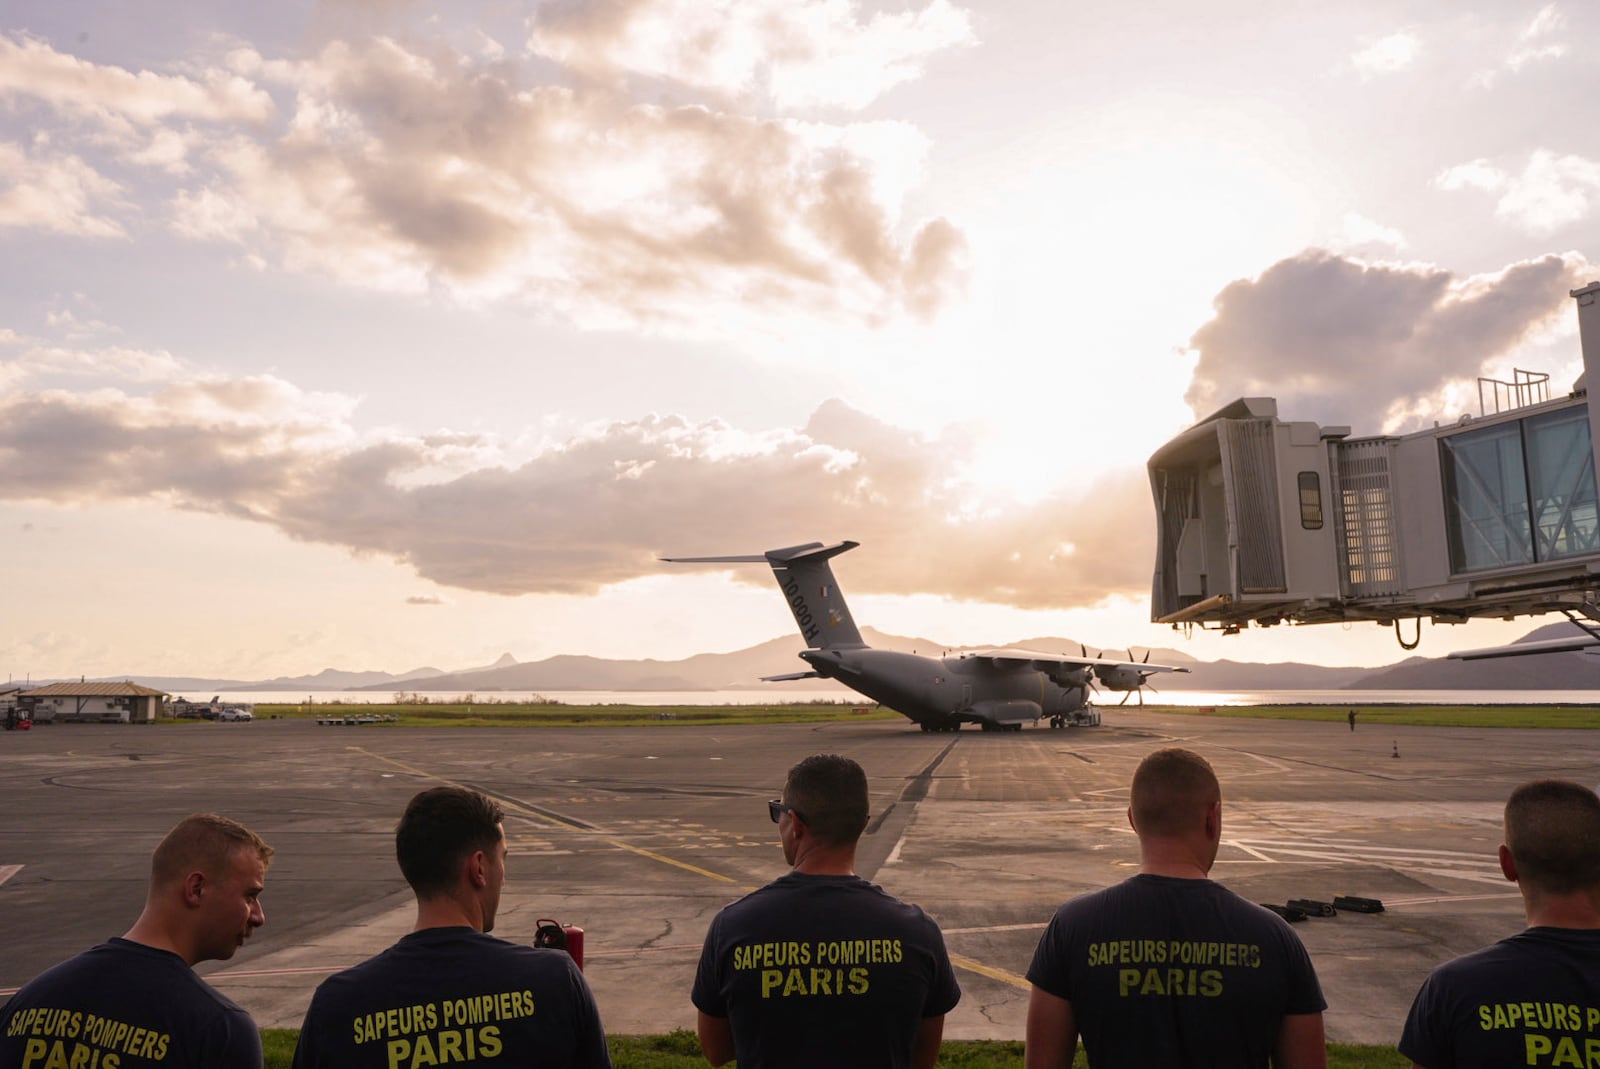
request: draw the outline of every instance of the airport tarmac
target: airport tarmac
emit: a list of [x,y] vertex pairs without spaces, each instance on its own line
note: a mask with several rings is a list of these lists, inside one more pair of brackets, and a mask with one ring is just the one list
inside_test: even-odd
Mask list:
[[1383,899],[1386,912],[1309,919],[1295,925],[1316,963],[1329,1004],[1326,1032],[1333,1041],[1392,1044],[1417,986],[1431,965],[1520,929],[1520,900],[1495,863],[1503,801],[1515,784],[1545,775],[1596,782],[1595,736],[1584,732],[1406,727],[1222,719],[1113,708],[1104,728],[926,735],[905,722],[709,727],[418,730],[273,721],[146,726],[54,726],[0,736],[0,998],[57,961],[127,928],[141,907],[150,849],[186,813],[211,809],[243,820],[277,848],[263,897],[267,924],[234,958],[198,970],[268,1027],[295,1027],[321,978],[381,950],[411,927],[413,903],[392,859],[392,827],[409,796],[438,782],[472,785],[506,806],[511,868],[496,934],[528,941],[540,917],[586,929],[586,971],[610,1033],[642,1033],[694,1026],[688,993],[707,922],[722,905],[786,870],[764,802],[777,794],[788,766],[812,752],[843,752],[868,771],[875,815],[861,846],[858,870],[893,893],[924,906],[942,926],[965,994],[945,1026],[949,1038],[1022,1038],[1027,998],[1025,973],[1043,926],[1060,901],[1131,875],[1138,858],[1125,818],[1127,781],[1142,755],[1162,745],[1186,745],[1209,757],[1224,784],[1224,843],[1212,876],[1255,902],[1353,895]]

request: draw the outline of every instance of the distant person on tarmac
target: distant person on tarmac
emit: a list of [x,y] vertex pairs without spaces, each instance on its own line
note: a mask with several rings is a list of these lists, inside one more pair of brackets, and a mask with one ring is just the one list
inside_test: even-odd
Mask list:
[[259,1029],[247,1012],[195,975],[193,966],[206,960],[228,960],[265,921],[260,897],[273,850],[258,835],[233,820],[213,814],[195,814],[178,823],[154,849],[144,910],[129,930],[45,972],[20,989],[0,1011],[0,1069],[45,1069],[50,1066],[131,1069],[261,1069],[263,1058]]
[[1220,844],[1222,803],[1219,783],[1208,762],[1191,751],[1171,747],[1150,753],[1139,765],[1132,780],[1128,818],[1140,842],[1140,873],[1113,887],[1073,899],[1057,910],[1038,946],[1027,976],[1033,987],[1026,1024],[1026,1069],[1065,1069],[1072,1064],[1080,1034],[1090,1064],[1097,1068],[1176,1066],[1200,1069],[1321,1069],[1326,1065],[1322,1012],[1326,1007],[1310,958],[1286,921],[1208,879]]
[[789,771],[781,799],[767,803],[792,872],[722,909],[709,926],[692,992],[702,1052],[717,1067],[736,1057],[739,1069],[930,1069],[937,1061],[945,1016],[961,998],[939,927],[920,908],[898,900],[855,874],[855,852],[870,815],[867,778],[858,763],[835,754],[806,757]]
[[1349,731],[1353,732],[1355,728],[1356,717],[1357,715],[1355,710],[1351,709],[1348,714]]
[[1497,851],[1504,878],[1516,883],[1523,899],[1528,928],[1522,932],[1436,967],[1423,983],[1411,1008],[1397,1049],[1416,1066],[1426,1069],[1469,1069],[1516,1065],[1591,1066],[1600,1058],[1600,797],[1580,784],[1550,778],[1523,784],[1511,794],[1504,811],[1504,843]]
[[507,846],[501,806],[476,791],[445,785],[413,796],[396,830],[396,853],[401,871],[417,898],[415,929],[384,952],[325,980],[314,994],[303,1023],[293,1062],[296,1069],[383,1069],[463,1063],[567,1069],[610,1069],[605,1037],[591,992],[581,972],[564,951],[514,944],[491,936],[506,875]]

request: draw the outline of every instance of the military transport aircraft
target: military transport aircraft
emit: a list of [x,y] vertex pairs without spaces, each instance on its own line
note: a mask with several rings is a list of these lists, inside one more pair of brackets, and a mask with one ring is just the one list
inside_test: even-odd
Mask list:
[[1099,713],[1089,703],[1089,693],[1098,683],[1112,690],[1141,695],[1146,678],[1158,672],[1188,672],[1185,668],[1143,662],[1081,657],[1076,658],[1020,649],[986,649],[937,658],[870,648],[863,641],[834,579],[828,559],[859,545],[851,540],[829,545],[814,543],[772,550],[760,555],[661,558],[674,563],[769,563],[809,648],[799,653],[812,670],[764,678],[767,682],[829,677],[905,715],[927,732],[959,730],[962,723],[979,723],[983,730],[1020,730],[1023,723],[1048,718],[1051,727],[1099,723]]

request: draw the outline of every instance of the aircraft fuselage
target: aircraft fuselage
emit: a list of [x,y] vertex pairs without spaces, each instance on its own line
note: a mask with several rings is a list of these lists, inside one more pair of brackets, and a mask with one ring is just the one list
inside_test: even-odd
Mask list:
[[820,676],[833,679],[931,729],[953,728],[964,721],[1009,726],[1035,721],[1043,717],[1064,717],[1086,707],[1087,687],[1081,683],[1060,683],[1038,669],[1018,666],[995,666],[978,658],[937,658],[870,648],[836,648],[807,650],[799,654]]

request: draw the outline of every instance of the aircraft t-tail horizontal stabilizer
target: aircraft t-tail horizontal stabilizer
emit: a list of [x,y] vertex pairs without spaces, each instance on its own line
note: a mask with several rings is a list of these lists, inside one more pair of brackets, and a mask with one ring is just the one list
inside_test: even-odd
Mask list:
[[730,555],[703,557],[662,557],[662,561],[680,563],[766,563],[770,565],[780,588],[786,597],[802,635],[812,649],[857,648],[865,646],[831,571],[828,559],[858,546],[856,542],[844,541],[830,545],[815,542],[772,550],[760,555]]
[[824,678],[819,672],[815,671],[800,672],[763,677],[759,679],[764,682],[774,682],[791,681],[814,678]]

